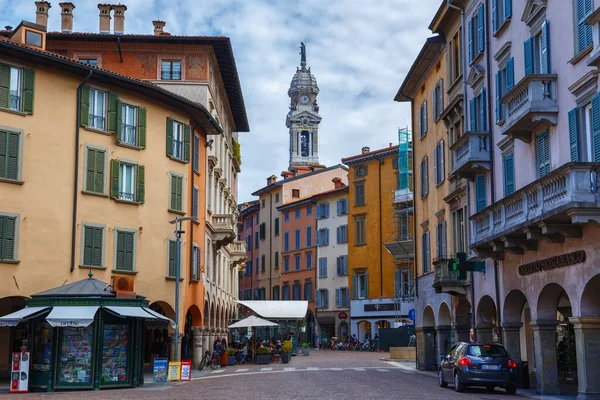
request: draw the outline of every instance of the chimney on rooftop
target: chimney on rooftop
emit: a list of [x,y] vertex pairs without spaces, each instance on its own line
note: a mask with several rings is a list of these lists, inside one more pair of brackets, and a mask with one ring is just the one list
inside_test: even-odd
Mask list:
[[277,181],[277,177],[274,175],[273,175],[267,178],[267,185],[269,185],[273,184]]
[[339,189],[344,187],[347,186],[343,183],[341,178],[339,177],[335,177],[331,180],[335,183],[334,184],[335,189]]
[[106,34],[110,34],[110,25],[112,5],[108,4],[98,4],[99,12],[99,25],[100,33]]
[[362,147],[362,154],[365,154],[370,152],[370,147],[364,146],[366,147]]
[[47,27],[48,17],[48,12],[50,7],[51,9],[51,5],[49,2],[45,1],[35,1],[36,9],[36,24],[41,25],[45,27]]
[[61,31],[65,33],[70,33],[73,29],[73,10],[76,6],[70,2],[63,2],[59,4],[61,10]]
[[112,7],[114,11],[114,23],[113,30],[115,34],[123,34],[124,32],[124,21],[125,19],[124,14],[127,9],[126,5],[117,4],[119,5],[113,5]]
[[152,21],[154,28],[154,35],[157,36],[163,35],[163,30],[166,24],[164,21],[157,20],[153,20],[155,21]]

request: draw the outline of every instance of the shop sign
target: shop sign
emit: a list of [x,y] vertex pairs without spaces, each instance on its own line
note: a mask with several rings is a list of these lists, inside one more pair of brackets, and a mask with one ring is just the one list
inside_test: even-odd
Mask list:
[[394,311],[395,309],[395,304],[393,303],[382,303],[378,304],[365,304],[364,306],[364,310],[365,312],[370,311]]
[[29,367],[30,353],[28,352],[13,352],[12,357],[11,382],[9,392],[12,393],[24,393],[28,392]]
[[177,362],[173,361],[168,363],[168,381],[179,381],[181,377],[180,375],[181,369],[181,362]]
[[181,363],[181,370],[180,374],[181,378],[181,381],[190,381],[191,379],[191,360],[182,360]]
[[153,365],[153,382],[167,382],[167,378],[168,360],[167,358],[155,358]]
[[519,266],[518,271],[521,276],[533,274],[534,273],[546,271],[558,268],[585,262],[586,258],[586,252],[583,250],[573,252],[540,260],[525,264]]
[[341,312],[338,314],[338,318],[342,320],[344,320],[348,318],[348,317],[347,313],[343,312]]

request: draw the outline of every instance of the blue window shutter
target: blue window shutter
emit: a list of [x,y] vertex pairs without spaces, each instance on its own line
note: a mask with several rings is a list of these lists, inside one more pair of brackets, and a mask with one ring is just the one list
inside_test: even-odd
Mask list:
[[327,227],[325,230],[325,235],[324,242],[325,246],[328,246],[329,244],[329,230]]
[[336,235],[337,237],[337,242],[338,244],[341,243],[341,227],[337,227]]
[[541,46],[541,69],[540,74],[548,74],[550,70],[550,63],[549,30],[549,23],[546,19],[542,25]]
[[[593,29],[591,25],[586,25],[586,41],[587,45],[592,45],[593,43]],[[585,9],[586,17],[590,15],[592,12],[593,5],[593,1],[591,0],[585,0]]]
[[570,151],[571,161],[574,162],[579,161],[578,135],[578,125],[577,114],[578,108],[575,108],[568,112],[569,131],[570,147]]
[[470,130],[473,131],[477,131],[477,125],[476,104],[476,98],[473,98],[469,100],[469,104]]
[[502,105],[500,100],[502,95],[501,90],[501,73],[499,70],[496,74],[496,109],[495,107],[496,115],[496,123],[498,123],[502,118]]
[[536,152],[537,174],[538,178],[544,176],[549,173],[550,169],[549,150],[549,135],[547,131],[542,134],[537,136],[536,141]]
[[515,188],[514,175],[514,163],[513,154],[508,154],[503,158],[504,170],[504,191],[506,197],[513,193]]
[[508,61],[507,59],[506,68],[506,88],[507,92],[513,88],[514,86],[514,58],[511,57]]
[[479,97],[480,97],[480,122],[478,125],[478,129],[481,131],[485,131],[487,123],[486,122],[486,92],[485,88],[482,88],[482,90]]
[[478,9],[478,16],[477,20],[478,24],[478,38],[477,49],[478,53],[483,52],[485,48],[485,28],[484,30],[485,24],[484,25],[485,20],[484,5],[485,4],[481,3]]
[[533,38],[528,38],[524,43],[524,59],[525,75],[528,75],[533,74],[533,42]]
[[505,20],[512,17],[512,0],[504,0],[504,18]]
[[326,214],[326,218],[330,217],[329,216],[329,213],[330,205],[328,201],[326,204],[325,202]]
[[473,29],[474,25],[473,22],[474,22],[472,18],[471,18],[468,23],[468,57],[469,63],[471,63],[474,57],[473,50]]
[[341,289],[337,288],[336,289],[336,307],[341,307]]
[[479,212],[485,208],[487,200],[486,197],[486,182],[485,175],[481,174],[476,176],[475,180],[476,190],[476,211]]
[[321,232],[319,229],[316,233],[316,246],[320,246],[321,244]]
[[341,200],[337,200],[336,204],[337,214],[339,217],[341,214],[341,203],[340,205]]
[[592,107],[592,120],[593,142],[593,157],[595,162],[600,162],[600,94],[596,94],[592,99],[591,103]]
[[[492,0],[492,12],[491,10],[492,16],[492,31],[495,32],[497,31],[498,27],[498,18],[499,20],[497,13],[498,8],[497,6],[498,0]],[[499,0],[502,1],[504,0]]]
[[317,204],[316,207],[316,219],[321,219],[321,209],[320,204]]

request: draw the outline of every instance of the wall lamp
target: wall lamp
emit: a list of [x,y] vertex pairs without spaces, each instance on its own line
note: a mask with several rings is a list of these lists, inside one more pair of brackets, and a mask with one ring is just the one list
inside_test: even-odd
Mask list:
[[214,139],[209,139],[211,140],[207,141],[206,146],[207,147],[211,147],[214,142]]

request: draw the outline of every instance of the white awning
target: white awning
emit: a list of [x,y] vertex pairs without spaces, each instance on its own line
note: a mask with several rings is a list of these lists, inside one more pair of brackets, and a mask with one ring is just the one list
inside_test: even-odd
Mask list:
[[27,318],[40,313],[48,309],[50,307],[26,307],[13,313],[0,317],[0,327],[12,326],[16,326],[20,321]]
[[149,313],[156,318],[159,322],[168,323],[170,324],[174,330],[176,326],[174,321],[169,318],[162,315],[148,308],[143,308],[143,310]]
[[307,312],[308,305],[308,301],[239,301],[237,302],[251,309],[263,318],[272,319],[282,319],[297,320],[304,319]]
[[137,306],[133,307],[121,306],[105,306],[103,307],[123,317],[128,317],[149,319],[154,320],[158,318],[153,315],[149,314],[144,308]]
[[228,328],[235,328],[250,327],[273,326],[278,326],[278,324],[265,320],[256,316],[250,316],[233,324],[228,326]]
[[87,327],[94,321],[94,317],[100,306],[54,306],[52,310],[46,319],[49,324],[54,327]]

